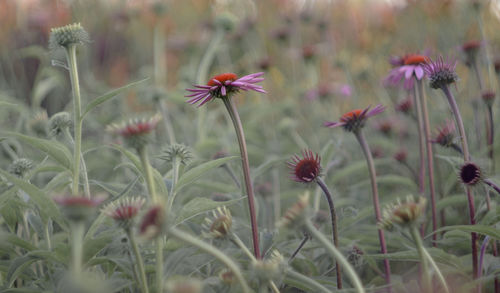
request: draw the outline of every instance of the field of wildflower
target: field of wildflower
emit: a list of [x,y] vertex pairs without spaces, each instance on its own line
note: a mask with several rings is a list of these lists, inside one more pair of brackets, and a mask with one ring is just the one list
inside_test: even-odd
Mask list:
[[185,0],[0,0],[0,292],[123,293],[236,293],[361,292],[459,293],[500,292],[500,174],[499,103],[494,101],[500,86],[500,2],[496,0]]

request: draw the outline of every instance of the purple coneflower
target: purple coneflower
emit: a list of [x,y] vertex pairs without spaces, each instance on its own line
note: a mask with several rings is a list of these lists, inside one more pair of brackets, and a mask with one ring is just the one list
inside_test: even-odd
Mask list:
[[385,78],[384,83],[386,85],[393,86],[397,86],[402,79],[405,78],[404,84],[404,88],[408,90],[413,88],[414,82],[414,76],[417,80],[421,80],[424,76],[423,64],[427,63],[429,59],[427,56],[414,54],[410,54],[405,56],[398,59],[392,59],[390,63],[396,66],[396,67],[392,69],[387,77]]
[[193,93],[186,96],[191,98],[187,102],[191,104],[195,104],[201,101],[198,107],[210,101],[215,98],[227,97],[231,94],[242,90],[246,91],[251,90],[263,93],[267,93],[261,86],[255,84],[264,80],[261,76],[265,73],[263,72],[258,72],[238,78],[236,74],[232,73],[225,73],[215,76],[205,85],[195,85],[195,89],[186,89]]
[[126,223],[133,219],[138,213],[143,204],[144,204],[145,200],[144,198],[125,198],[109,204],[105,207],[102,211],[105,215],[111,217],[116,221],[120,223]]
[[89,198],[85,196],[59,196],[53,198],[54,202],[55,202],[62,207],[62,210],[65,216],[72,221],[77,222],[83,221],[90,217],[94,211],[94,208],[100,204],[105,200],[102,198]]
[[449,120],[447,120],[444,125],[443,125],[437,129],[437,133],[433,139],[431,139],[431,143],[436,143],[446,148],[450,148],[450,147],[454,149],[460,153],[462,153],[460,146],[458,146],[455,142],[456,135],[455,132],[456,131],[454,122]]
[[311,150],[304,150],[302,153],[302,158],[295,154],[291,161],[287,163],[291,170],[291,179],[297,182],[308,183],[313,181],[320,175],[321,169],[320,163],[321,159],[318,154],[314,154]]
[[353,110],[342,115],[339,122],[325,122],[324,126],[331,128],[336,128],[334,127],[342,126],[345,131],[352,132],[356,132],[364,126],[366,119],[377,114],[382,113],[385,109],[385,107],[379,104],[374,107],[374,108],[370,110],[370,106],[364,109],[359,109]]
[[436,89],[440,89],[444,86],[451,84],[457,81],[458,77],[455,71],[457,61],[449,58],[446,61],[443,57],[439,57],[437,60],[426,63],[423,67],[425,72],[429,79],[431,88]]

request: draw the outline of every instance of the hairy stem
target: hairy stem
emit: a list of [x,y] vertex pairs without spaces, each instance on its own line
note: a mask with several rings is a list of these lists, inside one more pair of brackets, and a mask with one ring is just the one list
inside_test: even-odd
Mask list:
[[305,227],[310,234],[311,234],[313,238],[317,239],[321,244],[334,259],[341,264],[352,283],[358,293],[364,293],[365,291],[361,281],[357,275],[353,268],[347,260],[337,248],[329,242],[325,236],[316,229],[310,220],[306,218],[305,221]]
[[226,254],[215,247],[193,236],[175,228],[176,227],[171,227],[168,229],[168,233],[175,238],[179,240],[187,243],[194,246],[203,251],[213,256],[217,259],[223,263],[232,271],[236,278],[239,282],[242,288],[243,293],[250,293],[250,290],[237,264],[226,255]]
[[82,269],[83,247],[83,238],[85,227],[84,222],[80,221],[72,223],[71,237],[72,257],[72,267],[73,273],[77,276],[81,275]]
[[424,254],[425,247],[424,249],[423,243],[418,230],[415,226],[411,226],[410,231],[411,235],[414,241],[419,255],[421,260],[421,264],[423,284],[423,292],[432,292],[432,284],[431,280],[432,280],[430,273],[428,269],[428,264],[427,259]]
[[136,281],[138,282],[141,288],[141,292],[143,293],[147,293],[149,292],[147,282],[146,274],[145,272],[143,259],[136,241],[131,229],[129,227],[127,230],[126,228],[126,233],[129,239],[132,250],[134,254],[137,265],[139,271],[140,279]]
[[[382,220],[379,200],[378,189],[376,179],[376,172],[372,156],[369,147],[362,131],[361,130],[355,133],[356,137],[360,144],[366,159],[370,176],[371,185],[372,189],[372,199],[374,207],[376,219],[377,223]],[[384,231],[380,228],[378,228],[378,234],[382,255],[387,253]],[[391,283],[391,276],[389,260],[384,258],[385,276],[386,282],[389,286]],[[392,287],[388,287],[388,292],[392,292]]]
[[[338,239],[338,234],[337,217],[334,204],[333,199],[329,190],[325,183],[321,178],[322,177],[317,177],[316,181],[324,193],[328,203],[331,218],[332,230],[333,242],[336,248],[340,247],[339,246]],[[336,268],[337,288],[342,290],[342,282],[341,269],[338,261],[336,261]]]
[[288,261],[288,263],[291,263],[292,261],[300,251],[310,238],[310,237],[306,235],[302,240],[296,250],[293,252]]
[[223,98],[224,104],[231,118],[237,137],[241,155],[242,161],[242,167],[247,195],[250,217],[252,232],[252,238],[253,242],[254,254],[257,259],[261,259],[259,244],[258,228],[257,224],[255,206],[254,202],[255,202],[252,184],[250,174],[250,170],[248,158],[248,154],[242,124],[235,105],[230,98],[225,97],[227,98]]

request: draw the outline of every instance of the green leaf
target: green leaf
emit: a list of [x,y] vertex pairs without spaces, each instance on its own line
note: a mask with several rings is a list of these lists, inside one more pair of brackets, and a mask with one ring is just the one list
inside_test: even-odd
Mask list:
[[[457,230],[465,232],[477,232],[475,233],[486,235],[498,240],[500,240],[500,230],[499,230],[494,227],[483,225],[479,225],[475,224],[477,225],[459,225],[449,226],[443,227],[435,231],[434,233],[439,233],[443,231]],[[433,234],[430,234],[425,237],[428,237]]]
[[[332,182],[338,182],[339,180],[354,176],[355,176],[355,174],[359,175],[368,174],[368,172],[366,160],[361,160],[354,162],[334,173],[332,177]],[[380,165],[389,164],[392,162],[392,159],[376,159],[375,158],[374,163],[376,167]]]
[[56,141],[37,138],[29,136],[14,132],[1,132],[5,135],[16,138],[36,148],[45,153],[50,157],[67,169],[72,170],[72,158],[71,153],[66,146]]
[[273,157],[269,158],[262,164],[252,171],[251,174],[252,180],[253,180],[271,168],[272,168],[279,164],[283,164],[284,162],[287,158],[281,157]]
[[6,242],[14,245],[14,246],[22,248],[28,251],[35,250],[36,248],[34,245],[29,242],[25,241],[24,239],[20,238],[16,235],[8,233],[0,233],[0,238],[2,242]]
[[[407,251],[400,251],[392,253],[382,254],[376,254],[366,255],[366,257],[372,258],[377,260],[388,259],[392,261],[409,261],[420,262],[421,259],[416,250],[409,250]],[[442,249],[434,248],[426,248],[429,253],[432,257],[436,263],[446,264],[457,268],[461,268],[461,262],[459,258],[452,254],[446,253]]]
[[33,263],[39,259],[37,257],[29,256],[23,256],[17,258],[12,261],[9,267],[6,278],[8,281],[8,287],[11,287],[19,275],[23,273],[25,269]]
[[438,201],[436,205],[436,208],[438,211],[448,207],[454,207],[467,205],[467,199],[465,195],[462,194],[460,195],[446,196],[446,197]]
[[238,156],[230,156],[232,157],[227,157],[209,161],[195,167],[191,169],[182,175],[179,179],[175,187],[175,191],[179,190],[183,187],[193,182],[211,169],[216,168],[232,160],[239,158]]
[[177,213],[177,217],[175,223],[178,224],[188,219],[196,216],[203,213],[214,209],[218,207],[223,205],[228,206],[238,202],[245,197],[240,198],[223,202],[217,202],[207,198],[200,197],[196,197],[183,206],[179,212]]
[[34,185],[30,183],[20,179],[1,169],[0,168],[0,173],[8,180],[18,187],[24,191],[29,195],[31,200],[39,207],[41,215],[43,215],[44,219],[51,218],[55,221],[62,227],[67,231],[67,225],[58,208],[55,204],[52,199],[48,198],[44,192]]
[[109,244],[110,244],[113,238],[117,233],[121,233],[121,230],[118,229],[113,232],[109,233],[104,233],[107,235],[96,237],[98,238],[88,238],[84,240],[84,244],[83,259],[86,263],[90,260]]
[[119,88],[112,90],[96,98],[89,103],[85,108],[81,116],[82,120],[89,112],[99,105],[109,100],[128,89],[132,87],[149,79],[150,78],[148,78],[134,82],[128,84]]

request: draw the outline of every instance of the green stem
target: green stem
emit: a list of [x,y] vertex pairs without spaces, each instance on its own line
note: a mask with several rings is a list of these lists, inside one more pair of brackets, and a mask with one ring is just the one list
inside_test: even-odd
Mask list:
[[[83,155],[83,152],[80,157],[81,163],[81,170],[83,178],[84,188],[84,193],[87,198],[91,198],[90,192],[90,188],[89,183],[87,170]],[[74,146],[75,144],[73,138],[70,133],[68,128],[64,129],[64,133],[68,140],[70,144]]]
[[231,118],[236,133],[241,155],[242,161],[242,167],[246,189],[249,208],[251,226],[252,230],[252,236],[254,252],[256,258],[259,259],[261,258],[260,254],[259,241],[257,221],[256,219],[255,202],[252,184],[250,174],[250,170],[248,158],[248,154],[242,124],[235,105],[232,101],[230,97],[222,98],[225,106]]
[[355,288],[357,293],[364,293],[365,291],[363,287],[362,283],[351,265],[338,249],[328,241],[326,237],[316,229],[310,220],[306,218],[305,221],[305,226],[306,228],[314,238],[318,240],[327,251],[344,269],[347,275],[350,279]]
[[247,284],[237,264],[232,260],[223,252],[215,247],[193,236],[175,228],[176,227],[171,227],[168,229],[168,233],[179,240],[187,243],[194,246],[203,251],[213,256],[220,261],[226,265],[233,273],[240,284],[244,293],[250,293],[250,289]]
[[73,195],[78,195],[79,180],[81,149],[82,124],[81,113],[81,100],[78,73],[76,55],[76,43],[68,47],[66,51],[67,60],[69,67],[70,78],[72,87],[73,97],[73,106],[74,124],[75,140],[73,154],[73,178],[72,191]]
[[142,293],[147,293],[149,292],[147,284],[147,280],[145,271],[144,267],[144,263],[141,254],[134,236],[130,228],[129,227],[126,231],[126,232],[130,241],[131,246],[134,254],[139,272],[140,278],[141,279],[137,280],[141,287],[141,289]]
[[414,90],[414,101],[417,114],[418,142],[419,140],[419,164],[418,181],[419,192],[422,196],[425,191],[425,161],[424,156],[425,140],[423,124],[423,119],[421,101],[418,97],[417,87],[415,85]]
[[178,181],[178,177],[180,165],[181,162],[178,160],[176,156],[174,156],[172,160],[172,183],[168,205],[169,210],[172,208],[174,200],[176,195],[175,191],[175,187]]
[[156,285],[156,289],[159,293],[163,292],[163,282],[164,284],[163,275],[163,246],[164,242],[163,240],[163,236],[160,235],[160,236],[156,238]]
[[310,288],[314,289],[314,292],[332,293],[332,291],[331,291],[313,279],[310,278],[304,275],[294,271],[290,269],[289,269],[287,270],[286,271],[286,275],[290,278],[294,279],[302,283]]
[[47,250],[50,251],[52,250],[51,237],[50,238],[49,227],[49,220],[47,220],[44,231],[47,244]]
[[410,227],[410,232],[414,241],[421,260],[422,266],[421,266],[423,273],[422,271],[423,285],[423,292],[432,292],[432,286],[431,277],[428,268],[427,258],[425,256],[423,243],[418,230],[415,226]]
[[72,251],[72,267],[73,273],[77,276],[81,275],[82,269],[83,247],[83,239],[85,227],[85,223],[80,221],[72,223],[72,233],[71,237],[72,237],[71,241]]
[[423,250],[424,255],[427,259],[433,268],[436,272],[443,288],[445,292],[445,293],[449,293],[449,290],[446,281],[439,268],[425,248]]
[[249,259],[253,261],[256,260],[255,256],[254,256],[242,241],[235,233],[231,233],[230,238],[231,241],[237,246],[246,254]]
[[153,202],[154,203],[158,203],[159,200],[156,195],[155,185],[150,164],[146,146],[142,146],[142,147],[138,149],[138,151],[142,167],[145,174],[145,178],[147,186],[147,188]]

